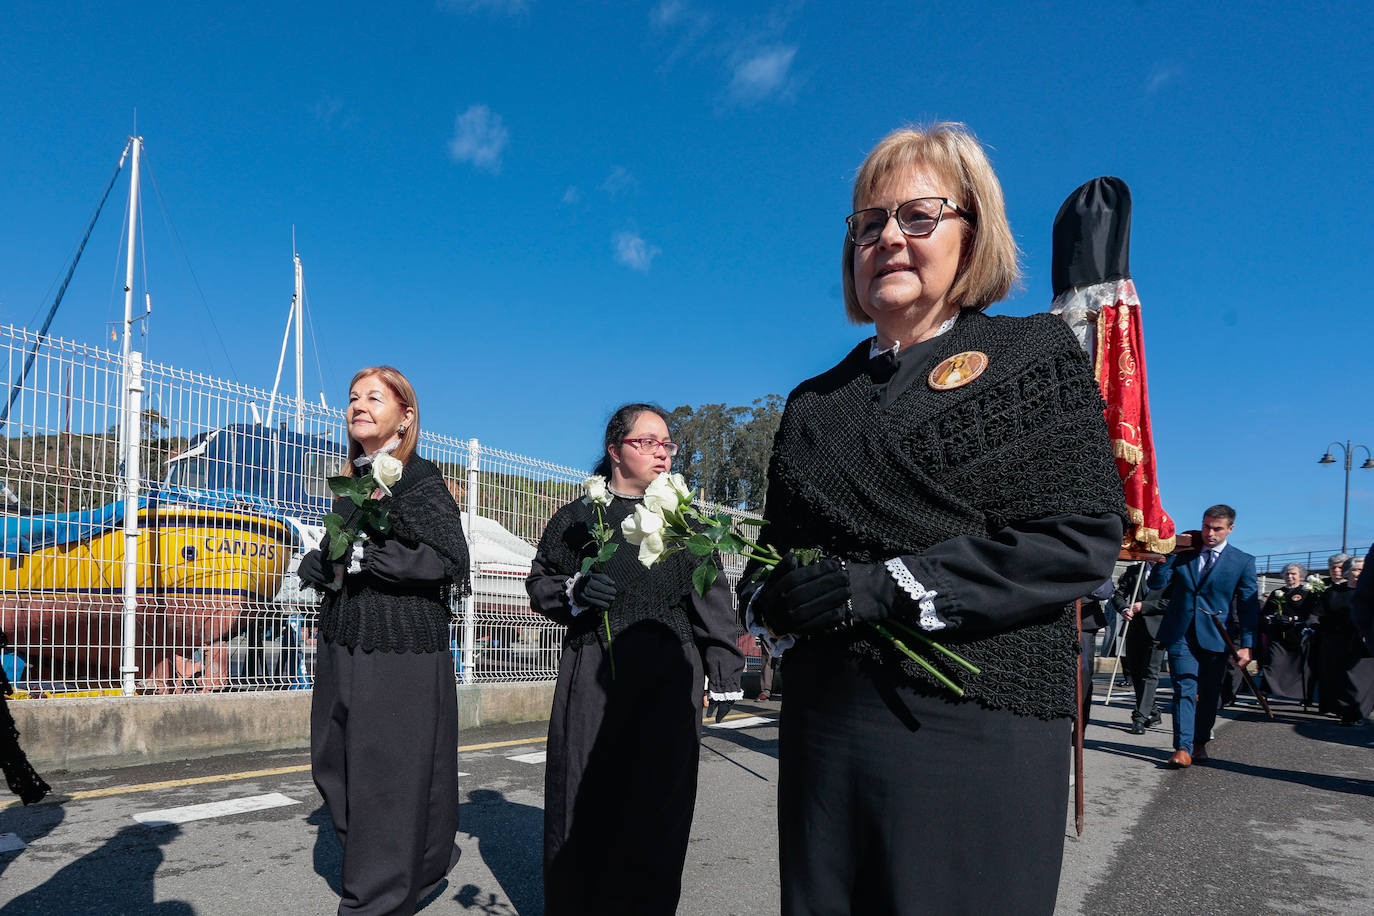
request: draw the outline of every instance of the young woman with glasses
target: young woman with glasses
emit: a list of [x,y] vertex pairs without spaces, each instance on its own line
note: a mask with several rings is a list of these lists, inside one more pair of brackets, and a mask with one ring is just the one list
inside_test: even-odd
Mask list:
[[[1052,913],[1055,904],[1065,823],[1077,646],[1073,602],[1107,579],[1119,550],[1125,507],[1092,368],[1064,322],[1051,316],[987,317],[982,311],[1003,297],[1018,277],[1017,250],[1005,214],[1001,188],[978,141],[960,124],[891,133],[871,152],[858,173],[844,239],[842,279],[847,316],[876,330],[835,366],[792,391],[774,444],[767,492],[765,537],[788,556],[764,581],[741,591],[754,632],[796,638],[780,658],[788,688],[780,725],[779,825],[783,914]],[[873,625],[892,633],[925,632],[979,667],[977,675],[955,666],[908,634],[904,640],[962,688],[962,697],[940,684]],[[789,551],[819,548],[824,558],[805,564]]]
[[[351,382],[346,416],[349,447],[343,476],[366,475],[378,457],[387,454],[403,463],[399,479],[372,494],[389,510],[390,532],[356,542],[337,562],[328,561],[329,540],[303,556],[297,571],[302,582],[322,593],[311,716],[311,773],[328,808],[342,847],[340,914],[414,913],[419,901],[438,891],[458,857],[457,695],[449,626],[453,602],[469,592],[469,555],[459,508],[437,465],[418,455],[419,411],[414,389],[401,371],[382,365],[360,370]],[[333,511],[351,524],[355,506],[343,497],[334,500]]]
[[666,413],[651,404],[628,404],[616,410],[605,430],[603,453],[594,472],[605,477],[613,500],[603,511],[618,548],[604,566],[581,573],[583,559],[597,553],[590,529],[596,524],[596,510],[581,498],[561,508],[545,528],[527,585],[534,610],[567,627],[550,721],[546,767],[544,855],[545,911],[550,916],[609,913],[672,914],[676,910],[695,800],[704,674],[721,717],[741,694],[742,655],[730,592],[723,575],[703,599],[692,587],[692,573],[702,560],[683,550],[646,569],[620,533],[620,524],[642,499],[649,483],[670,468],[678,447],[669,439]]

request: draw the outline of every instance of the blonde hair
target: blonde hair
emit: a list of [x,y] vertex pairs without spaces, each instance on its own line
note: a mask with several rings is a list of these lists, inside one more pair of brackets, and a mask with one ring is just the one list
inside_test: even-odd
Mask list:
[[[413,387],[403,373],[391,366],[376,366],[362,369],[355,374],[349,385],[349,391],[363,379],[374,376],[382,380],[402,405],[413,410],[412,420],[406,425],[406,431],[401,435],[400,444],[391,454],[406,464],[415,453],[418,441],[420,415],[417,398]],[[347,432],[348,444],[347,458],[341,472],[343,476],[355,476],[354,460],[363,454],[362,445]]]
[[[937,122],[927,126],[899,129],[886,136],[867,156],[856,175],[853,193],[853,207],[856,211],[870,199],[879,185],[893,175],[911,169],[929,170],[950,184],[959,198],[953,202],[974,217],[964,221],[965,241],[956,278],[946,300],[960,308],[984,309],[1003,298],[1020,279],[1019,252],[1007,219],[1002,188],[979,140],[960,122]],[[846,315],[854,324],[866,324],[872,321],[859,304],[853,278],[855,246],[846,231],[842,257],[842,278]]]

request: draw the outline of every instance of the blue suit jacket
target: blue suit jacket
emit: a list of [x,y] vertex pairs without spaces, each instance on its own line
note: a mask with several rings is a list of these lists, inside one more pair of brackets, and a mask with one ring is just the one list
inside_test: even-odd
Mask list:
[[1202,648],[1216,652],[1225,652],[1225,644],[1215,625],[1208,617],[1214,617],[1224,626],[1233,601],[1236,607],[1241,630],[1238,648],[1251,648],[1255,645],[1260,607],[1255,557],[1228,544],[1217,559],[1208,575],[1200,583],[1201,553],[1198,549],[1174,554],[1151,573],[1147,583],[1150,589],[1161,589],[1174,584],[1157,636],[1158,641],[1166,647],[1182,638],[1191,624],[1195,626],[1197,642]]

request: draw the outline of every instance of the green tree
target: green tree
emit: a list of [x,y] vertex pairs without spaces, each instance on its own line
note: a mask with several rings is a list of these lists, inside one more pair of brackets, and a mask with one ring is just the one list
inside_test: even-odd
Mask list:
[[707,404],[696,407],[681,405],[670,413],[675,438],[681,447],[673,468],[683,475],[692,488],[703,492],[706,499],[724,505],[753,510],[761,509],[766,490],[767,467],[773,439],[780,421],[783,399],[775,394],[754,401],[750,407]]

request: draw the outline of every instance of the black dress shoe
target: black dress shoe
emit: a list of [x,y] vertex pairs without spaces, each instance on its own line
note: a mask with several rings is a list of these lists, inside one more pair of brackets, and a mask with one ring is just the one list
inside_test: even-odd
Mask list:
[[1146,725],[1144,721],[1133,719],[1130,726],[1130,733],[1136,735],[1142,735],[1146,733]]
[[1156,709],[1151,712],[1146,722],[1147,726],[1151,727],[1159,725],[1162,723],[1162,713]]

